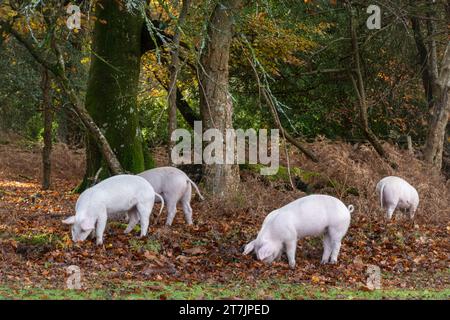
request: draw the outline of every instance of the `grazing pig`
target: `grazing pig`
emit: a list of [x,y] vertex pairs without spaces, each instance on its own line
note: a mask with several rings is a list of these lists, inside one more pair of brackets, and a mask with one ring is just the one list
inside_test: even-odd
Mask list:
[[160,168],[151,169],[138,174],[148,181],[153,186],[154,190],[162,196],[167,206],[168,214],[166,221],[166,225],[170,226],[172,223],[176,213],[177,203],[181,201],[186,223],[192,226],[192,209],[190,204],[192,189],[191,185],[193,186],[200,197],[203,201],[203,198],[196,184],[182,171],[174,167],[158,167]]
[[[143,178],[133,175],[124,175],[110,177],[83,192],[78,199],[75,208],[76,214],[62,221],[63,223],[72,225],[71,231],[73,241],[84,241],[95,228],[96,243],[100,246],[103,242],[103,235],[106,225],[108,214],[112,214],[123,211],[128,211],[129,219],[129,224],[124,233],[128,233],[132,230],[139,220],[141,221],[141,237],[146,235],[148,230],[150,215],[154,205],[155,195],[163,200],[161,196],[155,193],[151,185]],[[161,211],[163,207],[164,202],[162,202]]]
[[381,207],[386,209],[386,218],[390,220],[396,208],[407,209],[411,220],[413,219],[419,203],[419,195],[415,188],[403,179],[395,176],[388,176],[379,181],[376,187],[376,191],[380,198]]
[[285,249],[288,259],[290,268],[295,269],[295,256],[298,239],[309,236],[315,236],[323,234],[323,243],[324,249],[322,259],[323,264],[330,262],[336,263],[340,248],[342,239],[346,233],[350,223],[350,214],[354,209],[352,205],[346,207],[339,199],[326,195],[310,195],[294,201],[279,209],[272,211],[265,219],[256,239],[246,245],[244,251],[244,255],[254,251],[258,259],[266,263],[270,263],[281,256],[283,249]]

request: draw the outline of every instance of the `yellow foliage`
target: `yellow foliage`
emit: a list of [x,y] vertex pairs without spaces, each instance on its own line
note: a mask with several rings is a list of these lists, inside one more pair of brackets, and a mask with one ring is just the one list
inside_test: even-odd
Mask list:
[[0,17],[2,20],[6,20],[16,17],[18,13],[10,7],[8,6],[3,5],[1,6],[0,7]]
[[310,28],[302,23],[295,23],[294,26],[284,27],[282,22],[267,16],[267,13],[257,13],[249,17],[250,18],[243,30],[251,44],[257,57],[268,72],[277,75],[279,74],[279,64],[301,65],[305,63],[297,55],[302,52],[308,52],[317,47],[316,43],[308,37],[312,34],[319,35],[324,35],[326,31],[332,24],[323,22],[318,25]]

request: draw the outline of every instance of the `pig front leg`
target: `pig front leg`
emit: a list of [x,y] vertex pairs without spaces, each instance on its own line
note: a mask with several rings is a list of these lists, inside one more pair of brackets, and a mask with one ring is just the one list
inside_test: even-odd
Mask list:
[[291,269],[295,269],[296,262],[295,258],[296,252],[297,242],[295,239],[287,242],[286,241],[285,247],[286,245],[286,253],[288,258],[289,266]]
[[103,236],[106,226],[107,220],[107,216],[106,212],[104,212],[100,214],[98,218],[95,231],[96,237],[96,244],[98,245],[102,245],[103,243]]
[[411,220],[414,220],[415,212],[417,208],[413,206],[412,205],[409,209],[409,216]]

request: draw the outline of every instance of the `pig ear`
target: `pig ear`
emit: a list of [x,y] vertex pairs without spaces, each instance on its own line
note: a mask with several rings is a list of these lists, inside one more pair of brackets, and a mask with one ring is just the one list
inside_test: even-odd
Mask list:
[[263,260],[271,256],[272,255],[274,250],[270,244],[264,244],[259,250],[257,255],[259,260]]
[[85,220],[81,222],[80,226],[83,231],[89,231],[93,229],[94,229],[94,223],[89,219],[85,219]]
[[75,223],[75,216],[72,216],[64,220],[62,220],[62,223],[65,224],[71,225]]
[[255,242],[255,240],[252,241],[245,246],[244,250],[243,255],[246,255],[250,253],[254,250]]

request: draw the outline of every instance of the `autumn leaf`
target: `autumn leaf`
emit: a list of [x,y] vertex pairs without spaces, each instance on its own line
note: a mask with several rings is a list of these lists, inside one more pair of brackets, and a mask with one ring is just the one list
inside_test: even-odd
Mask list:
[[317,275],[312,275],[311,278],[311,282],[315,284],[320,283],[321,280],[319,276]]

